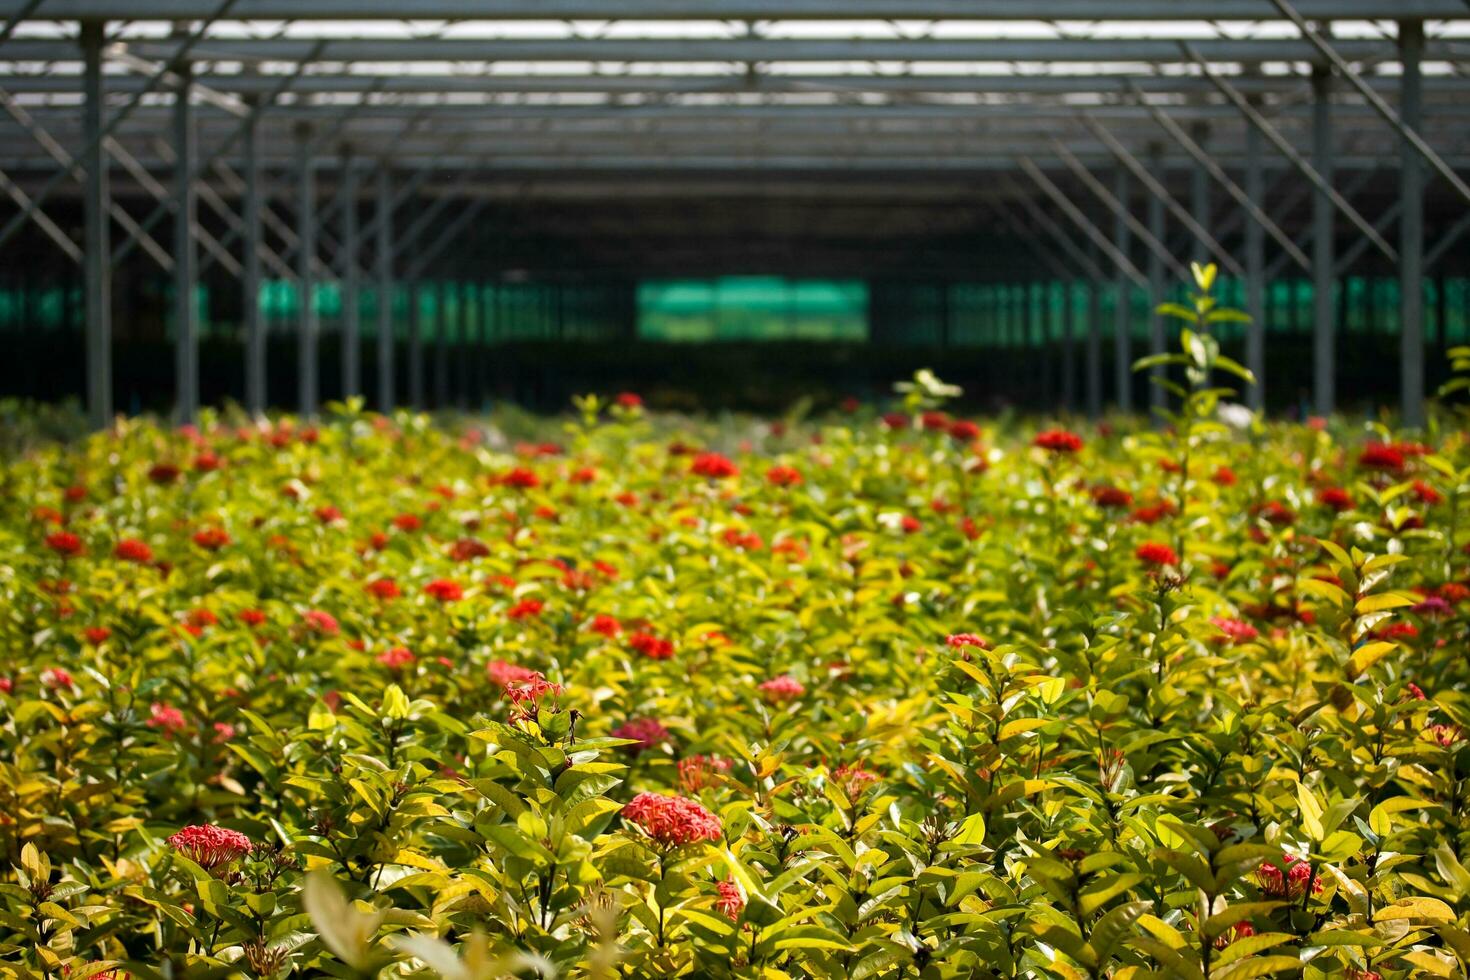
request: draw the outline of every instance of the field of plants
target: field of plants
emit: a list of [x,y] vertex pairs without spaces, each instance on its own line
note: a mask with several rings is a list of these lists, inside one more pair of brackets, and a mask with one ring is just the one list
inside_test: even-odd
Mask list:
[[[1470,960],[1469,534],[1457,516],[1470,469],[1470,441],[1448,408],[1413,442],[1364,422],[1263,423],[1222,400],[1210,377],[1237,369],[1189,329],[1173,362],[1180,406],[1170,425],[969,421],[943,411],[949,388],[924,374],[886,405],[779,422],[658,415],[627,393],[507,436],[505,426],[371,415],[346,405],[316,423],[217,416],[184,431],[135,420],[81,440],[37,441],[4,459],[0,522],[0,977],[730,977],[1399,978],[1464,976]],[[1205,299],[1179,315],[1212,322]]]

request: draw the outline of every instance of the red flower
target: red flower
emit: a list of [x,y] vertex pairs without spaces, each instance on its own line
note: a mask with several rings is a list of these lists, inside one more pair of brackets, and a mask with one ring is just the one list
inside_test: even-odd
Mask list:
[[774,704],[783,704],[797,699],[805,694],[805,687],[796,679],[788,675],[782,675],[763,682],[758,686],[765,700]]
[[655,841],[664,846],[673,846],[693,844],[705,840],[718,841],[723,839],[723,828],[718,818],[696,801],[684,797],[663,795],[645,792],[636,796],[621,810],[624,820],[636,825]]
[[212,452],[204,452],[196,456],[193,462],[193,466],[197,472],[211,472],[220,468],[223,464],[222,459],[216,454]]
[[745,899],[740,890],[733,880],[727,879],[718,882],[716,886],[718,895],[714,903],[714,908],[732,921],[738,920],[746,904]]
[[343,520],[342,512],[334,506],[327,505],[318,508],[314,511],[314,515],[321,524],[331,524]]
[[919,532],[922,528],[921,522],[916,518],[911,515],[905,515],[901,518],[900,525],[905,534],[913,534]]
[[691,465],[691,472],[696,475],[712,479],[722,479],[737,476],[739,471],[737,466],[730,460],[721,454],[713,452],[703,452],[696,455]]
[[213,825],[194,825],[185,827],[167,839],[167,843],[177,851],[208,871],[234,863],[253,852],[253,844],[245,834]]
[[255,609],[246,609],[239,612],[237,616],[241,622],[253,628],[263,624],[266,620],[266,615],[263,610]]
[[949,425],[948,432],[951,437],[957,441],[967,443],[974,442],[979,439],[981,432],[980,428],[976,423],[966,420],[956,420]]
[[617,405],[626,409],[634,409],[643,406],[643,400],[641,396],[635,393],[626,391],[618,394],[615,399]]
[[511,619],[516,620],[539,617],[544,607],[544,602],[538,599],[530,598],[525,598],[514,604],[507,612],[507,616]]
[[1284,853],[1281,864],[1266,862],[1261,864],[1256,873],[1256,880],[1263,893],[1272,899],[1293,900],[1301,898],[1306,892],[1309,886],[1314,894],[1323,891],[1323,883],[1308,864]]
[[606,614],[597,614],[593,619],[589,628],[593,631],[609,638],[615,637],[621,633],[622,627],[620,622],[613,616]]
[[310,610],[303,614],[303,622],[308,631],[325,636],[335,636],[341,631],[338,621],[331,615],[321,610]]
[[75,684],[69,672],[59,667],[50,667],[43,670],[39,676],[41,683],[46,687],[54,690],[61,689],[74,690]]
[[982,649],[989,649],[990,645],[987,641],[978,635],[971,633],[959,633],[946,636],[946,644],[951,648],[958,649],[968,647],[976,647]]
[[1237,476],[1230,468],[1222,465],[1216,469],[1215,473],[1211,477],[1212,481],[1221,486],[1234,486],[1237,482]]
[[1212,617],[1210,622],[1222,631],[1224,636],[1218,639],[1218,642],[1228,642],[1232,644],[1240,644],[1250,642],[1259,636],[1258,631],[1252,626],[1240,620],[1223,617]]
[[525,467],[516,467],[503,475],[500,479],[502,485],[523,489],[532,489],[540,486],[541,480],[535,472]]
[[94,645],[99,645],[104,642],[112,635],[112,631],[108,627],[102,626],[95,626],[85,629],[84,634],[88,642]]
[[392,520],[392,523],[395,528],[404,532],[410,532],[419,530],[423,523],[421,518],[415,514],[407,513],[403,513],[395,516]]
[[1358,459],[1358,465],[1364,468],[1395,472],[1402,471],[1406,464],[1405,455],[1398,446],[1381,443],[1370,443],[1363,448]]
[[1100,485],[1093,488],[1091,492],[1092,499],[1097,506],[1110,509],[1126,508],[1132,505],[1133,499],[1132,494],[1120,488],[1108,485]]
[[630,754],[636,756],[644,751],[669,742],[673,736],[660,722],[650,719],[629,720],[611,732],[611,737],[632,740],[634,744],[622,747]]
[[133,538],[125,538],[118,541],[113,551],[113,555],[117,560],[141,563],[153,561],[153,553],[150,547],[143,541]]
[[490,549],[483,542],[473,539],[458,539],[449,549],[449,557],[455,561],[462,562],[490,555]]
[[537,671],[501,660],[496,660],[487,664],[486,671],[491,681],[504,689],[508,689],[514,686],[527,683],[541,675]]
[[728,760],[716,757],[697,754],[680,760],[677,765],[679,786],[686,794],[695,794],[707,787],[714,785],[716,780],[731,769],[732,763]]
[[1053,453],[1076,453],[1082,448],[1083,444],[1081,437],[1069,431],[1058,429],[1042,431],[1033,439],[1033,445]]
[[1320,490],[1316,496],[1319,503],[1339,513],[1353,509],[1354,503],[1351,496],[1345,489],[1337,487],[1327,487]]
[[1297,516],[1295,512],[1283,504],[1277,501],[1269,501],[1261,507],[1261,516],[1269,523],[1276,526],[1288,526],[1296,522]]
[[210,551],[215,551],[231,543],[230,535],[223,529],[216,526],[202,529],[194,534],[192,539],[196,545]]
[[538,721],[542,700],[553,700],[563,693],[562,685],[551,682],[539,671],[530,671],[528,676],[505,687],[505,693],[513,705],[509,720],[513,723],[519,721]]
[[1443,501],[1443,496],[1431,485],[1423,480],[1415,480],[1412,486],[1412,492],[1419,501],[1430,506],[1437,505]]
[[59,555],[65,558],[77,557],[84,553],[85,548],[80,537],[70,532],[60,531],[47,535],[44,539],[46,546]]
[[646,657],[656,660],[665,660],[674,657],[675,650],[673,642],[642,631],[637,631],[631,635],[628,642],[632,648]]
[[148,471],[147,476],[153,483],[162,485],[173,483],[180,476],[180,471],[177,466],[167,463],[156,463]]
[[1178,565],[1179,559],[1174,550],[1166,544],[1158,542],[1146,542],[1138,546],[1135,552],[1135,557],[1144,564],[1155,566],[1169,566]]
[[187,726],[187,722],[182,712],[176,707],[155,702],[150,705],[150,717],[146,724],[150,727],[172,733],[183,731]]
[[365,588],[371,595],[380,600],[390,600],[401,596],[401,590],[393,578],[380,578],[367,583]]
[[767,482],[773,486],[788,487],[798,485],[803,482],[803,478],[799,471],[790,466],[782,465],[776,465],[768,469],[766,475]]
[[1169,501],[1161,501],[1155,504],[1139,507],[1130,514],[1130,519],[1136,522],[1152,525],[1175,512],[1174,505]]
[[425,594],[443,603],[453,602],[462,599],[464,594],[461,586],[453,581],[445,579],[435,579],[427,584],[424,589]]
[[415,659],[413,653],[406,648],[401,646],[390,648],[377,656],[376,661],[391,670],[397,671],[407,667],[413,663]]

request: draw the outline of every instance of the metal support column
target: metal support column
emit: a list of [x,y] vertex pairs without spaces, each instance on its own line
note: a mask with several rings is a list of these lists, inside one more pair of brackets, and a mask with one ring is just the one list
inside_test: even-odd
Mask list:
[[1086,282],[1087,300],[1087,326],[1085,386],[1086,409],[1089,418],[1095,420],[1101,416],[1102,394],[1101,341],[1102,295],[1103,282],[1096,279],[1090,279]]
[[105,25],[103,21],[84,21],[81,25],[81,39],[84,61],[84,103],[82,116],[86,151],[81,159],[86,172],[84,204],[85,220],[84,279],[85,303],[85,335],[88,415],[92,428],[105,428],[112,413],[110,231],[107,157],[102,138],[103,88],[101,67]]
[[[1210,183],[1210,175],[1204,168],[1196,167],[1191,170],[1190,205],[1190,212],[1193,219],[1199,227],[1207,229],[1211,228]],[[1193,127],[1192,137],[1195,143],[1203,148],[1208,147],[1209,129],[1208,123],[1198,122]],[[1203,264],[1208,261],[1208,251],[1197,241],[1193,246],[1195,260]]]
[[[1403,138],[1402,145],[1400,201],[1403,209],[1400,224],[1401,368],[1401,408],[1403,425],[1418,428],[1424,424],[1424,297],[1423,276],[1424,216],[1423,212],[1424,176],[1419,152],[1409,139]],[[1400,58],[1402,65],[1399,114],[1405,128],[1416,133],[1421,125],[1422,97],[1422,76],[1421,65],[1424,42],[1423,22],[1406,20],[1399,23]]]
[[260,303],[262,226],[261,211],[261,148],[260,144],[261,114],[254,110],[247,122],[244,137],[244,181],[243,217],[245,240],[242,268],[242,318],[245,334],[245,394],[247,411],[258,416],[264,412],[267,398],[266,375],[266,331]]
[[1076,335],[1075,297],[1074,284],[1070,279],[1063,279],[1061,285],[1062,298],[1061,325],[1063,333],[1062,344],[1062,371],[1061,398],[1064,411],[1071,413],[1075,407],[1076,347]]
[[434,345],[434,407],[441,410],[448,407],[449,391],[448,335],[451,320],[449,310],[450,301],[454,291],[452,282],[439,282],[436,310]]
[[[1246,393],[1247,405],[1257,412],[1263,411],[1265,403],[1265,331],[1266,327],[1264,249],[1265,228],[1261,220],[1248,216],[1245,228],[1246,306],[1252,321],[1246,327],[1246,366],[1254,376],[1255,382]],[[1246,129],[1245,153],[1246,157],[1245,192],[1255,214],[1263,214],[1264,182],[1262,164],[1262,136],[1258,129],[1249,125]]]
[[[1131,303],[1133,282],[1120,266],[1114,280],[1115,305],[1114,314],[1115,397],[1118,409],[1126,413],[1132,411],[1132,402]],[[1114,247],[1118,253],[1126,256],[1130,250],[1129,226],[1122,216],[1117,215],[1114,224]],[[1129,199],[1128,173],[1120,166],[1115,170],[1114,185],[1114,197],[1126,206]]]
[[173,115],[175,166],[173,258],[176,405],[177,420],[181,424],[191,424],[196,420],[199,404],[198,313],[197,249],[193,232],[198,219],[193,172],[197,155],[197,134],[192,104],[193,66],[185,62],[175,67],[177,82]]
[[419,280],[414,279],[408,283],[408,395],[410,406],[417,411],[424,410],[424,363],[422,311],[421,306],[423,296]]
[[312,166],[310,124],[302,123],[295,129],[298,143],[297,166],[298,192],[297,232],[299,239],[297,258],[299,315],[298,320],[298,388],[299,410],[304,417],[311,418],[317,410],[317,350],[319,326],[316,305],[316,287],[314,267],[317,237],[314,176]]
[[[1164,263],[1156,251],[1150,250],[1148,269],[1150,300],[1149,322],[1150,326],[1150,356],[1165,353],[1166,344],[1164,319],[1153,309],[1164,301],[1166,288]],[[1156,241],[1164,241],[1165,232],[1165,202],[1158,194],[1149,194],[1147,215],[1149,233]],[[1163,146],[1156,143],[1149,146],[1149,169],[1156,180],[1164,181]],[[1151,409],[1164,409],[1167,405],[1166,391],[1158,384],[1150,384],[1149,400]],[[1162,378],[1164,374],[1163,366],[1155,366],[1150,371],[1150,377]]]
[[[381,412],[390,413],[396,408],[394,366],[394,338],[392,307],[393,299],[394,241],[393,212],[394,204],[388,167],[385,163],[377,173],[376,269],[378,282],[377,354],[379,404]],[[410,313],[416,321],[416,310]]]
[[[1318,415],[1330,415],[1335,409],[1335,330],[1333,293],[1334,273],[1333,208],[1330,196],[1319,188],[1314,196],[1313,215],[1313,348],[1314,408]],[[1330,109],[1331,73],[1327,66],[1320,65],[1313,68],[1312,85],[1314,99],[1312,121],[1313,167],[1322,177],[1324,183],[1330,186],[1333,178],[1333,146]]]
[[341,272],[341,381],[343,399],[361,395],[360,280],[359,190],[357,169],[353,160],[351,147],[344,145],[341,156],[342,179],[341,194],[343,213],[343,230],[342,249],[338,256]]

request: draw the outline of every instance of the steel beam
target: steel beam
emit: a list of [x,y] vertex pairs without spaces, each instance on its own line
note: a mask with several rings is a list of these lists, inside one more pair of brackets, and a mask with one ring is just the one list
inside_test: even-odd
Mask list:
[[[376,179],[377,211],[376,224],[377,319],[376,338],[379,408],[385,414],[393,412],[396,406],[394,364],[395,343],[393,313],[395,243],[393,217],[393,198],[390,173],[386,161],[378,169]],[[416,325],[417,318],[411,310],[411,316]]]
[[1087,330],[1085,364],[1085,393],[1087,416],[1094,421],[1102,415],[1102,367],[1101,362],[1102,322],[1102,295],[1103,283],[1101,278],[1093,278],[1085,283],[1087,303]]
[[[1179,263],[1161,240],[1153,236],[1108,190],[1065,145],[1058,141],[1053,141],[1053,149],[1059,157],[1111,212],[1128,222],[1131,232],[1147,246],[1151,255],[1167,265],[1178,276],[1183,277],[1186,269]],[[1126,168],[1136,176],[1143,168],[1130,167]]]
[[[190,51],[203,37],[209,26],[231,8],[237,0],[223,0],[196,29],[175,45],[169,63],[149,78],[144,87],[110,117],[88,140],[81,155],[85,159],[91,158],[94,147],[100,149],[102,141],[113,135],[122,124],[143,102],[146,96],[157,90],[164,82],[172,65],[186,59]],[[32,203],[0,228],[0,246],[8,241],[18,229],[66,178],[67,173],[64,169],[56,172],[33,198]],[[70,59],[74,51],[71,40],[38,42],[52,46],[54,57],[41,60],[62,61]],[[6,56],[18,60],[27,60],[20,49],[36,41],[12,41],[7,43]],[[100,58],[102,51],[102,42],[100,38],[96,42],[95,55]],[[84,63],[88,55],[84,50]]]
[[267,398],[266,369],[266,327],[260,303],[262,234],[261,210],[260,117],[259,112],[253,112],[248,120],[244,140],[243,178],[245,183],[243,206],[244,248],[241,279],[242,297],[242,318],[245,335],[245,391],[247,411],[258,418],[264,414]]
[[315,267],[317,230],[311,132],[304,124],[296,133],[298,153],[297,168],[297,234],[299,241],[297,260],[297,288],[299,305],[298,328],[298,400],[300,413],[309,419],[314,416],[318,406],[317,377],[317,360],[319,325],[316,303]]
[[[1166,253],[1151,248],[1148,265],[1150,307],[1149,325],[1150,357],[1166,353],[1165,320],[1157,311],[1157,306],[1164,301],[1167,289],[1165,266]],[[1152,192],[1147,199],[1148,234],[1154,241],[1162,242],[1165,237],[1165,201],[1161,195]],[[1150,384],[1150,408],[1157,411],[1167,408],[1167,392],[1160,384]],[[1156,144],[1150,150],[1150,163],[1156,172],[1162,172],[1162,148]],[[1150,379],[1162,379],[1167,375],[1162,365],[1156,365],[1150,369]]]
[[1313,76],[1314,117],[1313,130],[1313,166],[1323,181],[1313,199],[1313,359],[1314,409],[1317,414],[1328,417],[1335,409],[1335,373],[1334,238],[1333,203],[1327,189],[1331,187],[1333,160],[1333,139],[1331,125],[1331,75],[1326,66],[1315,69]]
[[[1181,46],[1201,70],[1236,107],[1251,125],[1259,130],[1296,169],[1367,237],[1374,242],[1379,251],[1392,261],[1397,261],[1397,253],[1365,218],[1331,187],[1331,182],[1301,156],[1299,152],[1247,100],[1206,61],[1192,45],[1186,43]],[[1319,111],[1314,109],[1313,126],[1315,133]]]
[[[1115,307],[1114,314],[1115,375],[1115,396],[1118,409],[1126,413],[1131,412],[1133,379],[1131,346],[1132,342],[1132,286],[1140,281],[1124,276],[1121,266],[1114,280]],[[1120,254],[1127,255],[1131,248],[1129,223],[1126,219],[1130,191],[1127,170],[1116,166],[1114,174],[1114,198],[1123,204],[1123,210],[1115,214],[1114,229],[1114,247]]]
[[360,342],[359,213],[358,172],[350,146],[344,145],[341,152],[341,178],[340,197],[343,216],[343,237],[338,262],[342,293],[341,308],[341,381],[344,399],[362,394],[360,370]]
[[[1166,209],[1228,270],[1239,277],[1243,272],[1238,263],[1190,213],[1173,198],[1162,181],[1157,178],[1106,129],[1089,116],[1082,116],[1083,122],[1139,181],[1153,198]],[[1151,150],[1158,165],[1162,166],[1163,154],[1161,146]],[[1177,263],[1170,252],[1166,261]]]
[[[1305,270],[1311,267],[1307,257],[1296,244],[1262,209],[1263,192],[1253,196],[1240,187],[1202,146],[1160,108],[1143,101],[1143,94],[1130,79],[1130,89],[1138,103],[1146,108],[1155,120],[1197,162],[1196,180],[1201,172],[1214,178],[1241,207],[1250,221],[1259,225]],[[1246,167],[1260,167],[1260,132],[1249,124],[1246,128]],[[1204,227],[1210,227],[1206,222],[1198,222]]]
[[1420,129],[1422,106],[1422,57],[1424,42],[1424,25],[1418,21],[1400,21],[1398,29],[1403,74],[1400,99],[1400,132],[1402,136],[1400,203],[1403,211],[1400,226],[1401,413],[1403,425],[1414,428],[1422,427],[1425,421],[1424,392],[1425,364],[1424,324],[1424,179],[1420,158],[1423,154],[1410,137]]
[[433,404],[435,409],[442,410],[448,407],[450,382],[449,373],[449,350],[448,337],[451,321],[449,306],[454,290],[453,284],[447,281],[439,281],[438,286],[434,343],[434,391]]
[[[43,210],[32,209],[32,220],[53,243],[75,264],[80,264],[83,259],[82,251]],[[0,170],[0,190],[20,207],[25,210],[31,203],[31,197],[4,172]]]
[[[332,37],[323,49],[313,55],[317,39],[276,35],[265,37],[210,37],[201,57],[216,61],[299,63],[309,59],[331,63],[484,62],[549,63],[615,62],[684,64],[713,62],[748,63],[940,62],[945,63],[1177,63],[1183,60],[1178,37],[1116,38],[772,38],[760,37],[714,38],[554,38]],[[1224,37],[1191,42],[1212,63],[1302,63],[1317,57],[1317,50],[1308,38],[1239,39]],[[41,38],[12,39],[7,48],[16,61],[60,61],[72,54],[64,42]],[[144,58],[173,61],[187,55],[186,47],[170,39],[141,39],[128,42],[127,50]],[[1385,55],[1385,42],[1369,38],[1338,42],[1337,49],[1347,58],[1361,61]],[[1429,57],[1440,58],[1452,53],[1453,47],[1435,42],[1429,49]]]
[[86,138],[81,160],[86,172],[84,196],[84,270],[85,338],[87,381],[87,403],[89,422],[94,429],[103,429],[111,418],[113,402],[111,353],[111,297],[109,204],[107,157],[103,145],[103,101],[102,48],[106,24],[101,21],[84,21],[80,33],[84,62],[84,102],[82,116]]
[[[1417,153],[1446,181],[1450,184],[1464,201],[1470,204],[1470,187],[1419,135],[1417,125],[1408,124],[1377,92],[1363,82],[1359,74],[1322,32],[1313,26],[1285,0],[1271,0],[1275,7],[1296,26],[1302,35],[1359,93],[1365,100],[1400,136],[1407,147]],[[1416,59],[1416,69],[1424,54],[1425,43],[1421,33],[1413,54]],[[1406,54],[1400,44],[1400,57]],[[1415,93],[1416,107],[1419,95]],[[1407,95],[1401,92],[1401,100]]]
[[174,108],[175,116],[173,133],[175,164],[173,199],[174,214],[173,267],[176,413],[180,425],[196,422],[200,401],[198,341],[197,251],[195,241],[195,229],[198,221],[197,200],[192,173],[197,153],[197,134],[195,128],[190,64],[184,63],[175,67],[176,85]]

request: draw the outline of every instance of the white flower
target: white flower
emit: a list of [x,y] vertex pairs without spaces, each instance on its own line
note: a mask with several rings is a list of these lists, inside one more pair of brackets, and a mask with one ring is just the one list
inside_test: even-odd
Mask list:
[[1255,419],[1255,414],[1251,409],[1244,405],[1236,403],[1222,403],[1218,409],[1218,418],[1224,424],[1234,429],[1243,431],[1251,427]]

